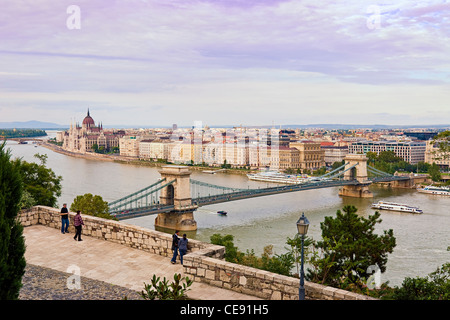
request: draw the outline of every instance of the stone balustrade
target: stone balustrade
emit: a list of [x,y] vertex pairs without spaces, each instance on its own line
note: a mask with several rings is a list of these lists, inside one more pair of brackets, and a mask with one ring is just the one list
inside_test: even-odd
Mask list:
[[[128,224],[121,222],[82,214],[84,225],[82,231],[83,235],[89,236],[117,243],[148,252],[154,254],[165,256],[172,256],[172,235],[162,232]],[[21,223],[24,227],[32,225],[39,224],[54,228],[61,229],[60,209],[43,206],[36,206],[30,209],[22,211],[19,217]],[[202,242],[194,239],[189,239],[189,251],[192,252],[203,249],[208,248],[210,256],[217,258],[223,258],[225,251],[224,246],[218,246]],[[75,233],[74,222],[75,213],[69,211],[69,232]]]
[[[273,273],[267,271],[232,263],[217,259],[208,257],[208,249],[202,249],[184,256],[184,274],[190,277],[196,282],[203,282],[215,286],[228,289],[245,294],[251,295],[268,300],[298,300],[299,288],[299,279]],[[343,290],[306,281],[305,282],[306,299],[315,300],[374,300],[373,298]]]
[[[189,238],[188,253],[183,258],[184,275],[188,276],[196,282],[200,282],[269,300],[298,300],[299,279],[281,275],[258,269],[224,261],[225,247],[211,244]],[[171,256],[172,235],[166,233],[127,224],[122,222],[95,217],[82,214],[84,224],[82,234],[100,239],[117,243],[158,255]],[[60,210],[43,206],[36,206],[30,209],[22,211],[19,218],[24,227],[39,224],[58,229],[61,228]],[[374,300],[372,298],[343,290],[305,281],[306,299],[317,300]],[[76,213],[69,212],[70,227],[69,231],[74,232],[73,220]]]

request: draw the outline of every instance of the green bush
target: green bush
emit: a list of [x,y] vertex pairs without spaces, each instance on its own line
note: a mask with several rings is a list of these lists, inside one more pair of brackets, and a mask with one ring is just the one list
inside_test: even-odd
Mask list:
[[169,284],[168,280],[164,277],[161,282],[160,277],[153,276],[151,280],[151,284],[144,283],[144,289],[141,293],[141,296],[146,300],[187,300],[186,292],[191,289],[188,289],[192,284],[194,282],[187,277],[181,277],[181,274],[176,273],[174,276],[174,281]]

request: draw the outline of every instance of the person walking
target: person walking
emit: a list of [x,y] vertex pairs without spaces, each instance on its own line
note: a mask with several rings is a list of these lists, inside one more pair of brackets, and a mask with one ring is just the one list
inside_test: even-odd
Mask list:
[[171,263],[174,264],[176,263],[176,259],[178,250],[178,244],[179,238],[178,234],[179,232],[180,231],[176,230],[172,237],[172,244],[173,256],[171,260]]
[[68,233],[69,221],[67,205],[68,204],[64,203],[60,213],[62,226],[61,227],[61,234]]
[[181,238],[178,242],[178,246],[180,255],[180,259],[182,266],[183,264],[183,256],[187,253],[187,249],[188,241],[186,234],[183,234],[183,238]]
[[74,237],[74,241],[75,239],[76,241],[78,236],[78,241],[82,241],[81,237],[82,225],[84,225],[80,212],[80,210],[78,210],[74,218],[74,224],[76,231],[76,233]]

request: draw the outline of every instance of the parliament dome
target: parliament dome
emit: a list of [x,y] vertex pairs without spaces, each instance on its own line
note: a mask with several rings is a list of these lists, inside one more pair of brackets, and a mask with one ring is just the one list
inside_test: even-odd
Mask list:
[[95,123],[92,117],[90,115],[89,110],[88,108],[87,116],[83,119],[82,126],[87,127],[94,127],[95,125]]

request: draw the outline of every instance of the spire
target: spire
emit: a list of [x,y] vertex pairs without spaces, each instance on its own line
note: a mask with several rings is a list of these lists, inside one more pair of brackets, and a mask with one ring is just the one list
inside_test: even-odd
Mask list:
[[87,116],[90,116],[89,108],[88,107]]

